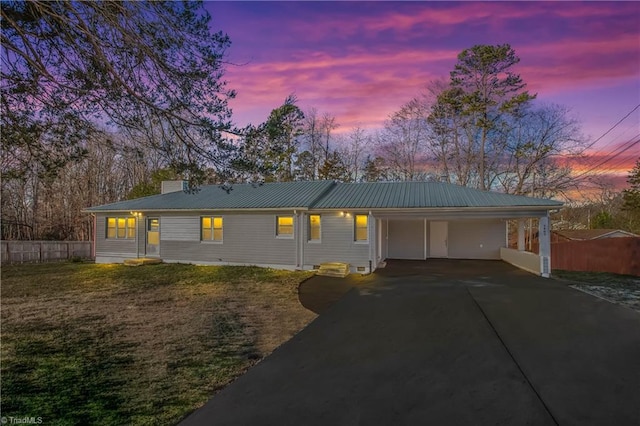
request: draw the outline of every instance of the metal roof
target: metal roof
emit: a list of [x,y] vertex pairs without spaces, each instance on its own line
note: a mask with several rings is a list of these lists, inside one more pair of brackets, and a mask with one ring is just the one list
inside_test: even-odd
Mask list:
[[601,238],[611,234],[619,233],[628,237],[638,237],[638,235],[623,230],[617,229],[579,229],[577,230],[560,230],[552,231],[557,234],[568,239],[575,240],[592,240]]
[[480,208],[521,207],[560,207],[563,203],[557,201],[478,190],[451,184],[432,182],[398,182],[336,183],[332,181],[321,181],[305,182],[294,182],[255,184],[232,184],[230,192],[217,185],[203,186],[199,192],[191,194],[180,191],[88,208],[88,212],[113,211],[188,210],[215,210],[305,208],[322,209],[394,209],[463,207]]
[[537,206],[561,207],[563,203],[557,201],[479,190],[447,183],[429,182],[373,182],[369,183],[340,184],[335,187],[324,197],[314,204],[313,208],[322,209],[391,209],[464,207],[481,208],[494,207]]
[[323,181],[253,184],[233,184],[228,191],[220,185],[209,185],[201,187],[197,193],[186,193],[181,191],[151,196],[88,208],[86,211],[94,212],[105,211],[185,210],[200,210],[255,209],[306,208],[336,184],[332,181]]

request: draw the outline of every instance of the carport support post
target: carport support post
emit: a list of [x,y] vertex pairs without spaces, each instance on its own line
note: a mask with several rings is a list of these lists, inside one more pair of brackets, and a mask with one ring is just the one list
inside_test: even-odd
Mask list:
[[525,247],[525,220],[523,219],[518,219],[518,234],[517,247],[518,251],[524,251]]
[[368,228],[369,236],[368,234],[369,252],[369,273],[373,272],[372,266],[375,258],[374,251],[376,238],[375,238],[377,230],[376,231],[375,220],[371,212],[369,210],[367,224],[368,222]]
[[540,265],[541,275],[544,277],[549,277],[551,269],[550,260],[550,234],[549,219],[548,215],[540,218],[539,219],[539,249]]

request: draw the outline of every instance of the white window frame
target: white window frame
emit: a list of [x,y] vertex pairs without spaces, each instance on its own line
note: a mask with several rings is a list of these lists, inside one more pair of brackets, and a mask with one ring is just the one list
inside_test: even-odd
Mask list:
[[[277,215],[276,217],[275,228],[276,238],[281,239],[293,239],[295,234],[295,219],[294,215]],[[282,233],[280,227],[280,218],[291,218],[291,233]],[[289,225],[281,225],[284,226],[289,227]]]
[[[358,244],[368,244],[369,240],[369,216],[366,214],[354,214],[353,217],[354,218],[353,223],[354,242]],[[357,219],[361,216],[366,218],[366,239],[358,239],[358,230]],[[361,227],[360,227],[361,230],[363,228]]]
[[[136,240],[136,224],[137,218],[130,216],[107,216],[105,222],[105,239],[116,240]],[[114,227],[109,227],[109,220],[112,219],[116,222]],[[112,236],[109,235],[109,230],[114,229],[114,235]],[[124,236],[119,236],[119,230],[124,230]],[[120,221],[124,221],[124,226],[120,226]]]
[[[200,238],[201,242],[206,243],[222,244],[224,240],[224,216],[200,216]],[[205,229],[204,223],[205,218],[211,220],[211,226]],[[211,238],[205,238],[204,236],[205,230],[210,231],[211,233]],[[215,226],[216,219],[220,219],[221,223],[221,227],[217,228]],[[216,231],[218,228],[220,231],[220,238],[216,239]]]

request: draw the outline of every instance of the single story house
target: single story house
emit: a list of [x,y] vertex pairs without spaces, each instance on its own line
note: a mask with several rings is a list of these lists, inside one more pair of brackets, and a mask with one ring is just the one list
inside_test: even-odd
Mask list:
[[638,235],[619,229],[568,229],[566,230],[556,230],[552,231],[552,243],[559,242],[593,240],[611,238],[619,238],[638,237]]
[[[549,276],[549,212],[562,206],[562,202],[479,190],[439,182],[395,182],[341,183],[326,181],[220,185],[203,186],[197,193],[185,193],[182,180],[163,183],[163,194],[88,208],[95,218],[94,254],[97,263],[123,262],[127,258],[158,257],[165,261],[213,265],[229,264],[266,266],[277,268],[311,270],[326,262],[349,263],[352,272],[368,273],[373,271],[387,259],[417,259],[440,258],[471,259],[502,259],[535,273]],[[514,250],[507,248],[508,222],[518,218],[519,234],[524,242],[524,220],[534,217],[539,219],[543,250],[540,255],[524,252],[524,243]]]

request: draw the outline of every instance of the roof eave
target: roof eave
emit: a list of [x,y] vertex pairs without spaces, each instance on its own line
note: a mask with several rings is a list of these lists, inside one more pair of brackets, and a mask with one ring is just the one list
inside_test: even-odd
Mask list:
[[537,205],[535,206],[502,206],[480,207],[427,207],[387,208],[353,207],[312,208],[311,211],[343,211],[347,210],[358,211],[366,211],[388,213],[400,213],[409,211],[414,212],[457,212],[461,211],[471,212],[475,211],[479,212],[512,211],[516,210],[521,211],[533,210],[538,211],[553,210],[561,208],[563,205],[557,205],[543,206]]
[[502,206],[480,207],[429,207],[387,208],[353,207],[335,207],[327,208],[317,207],[313,208],[303,207],[285,207],[263,208],[208,208],[170,209],[145,208],[143,209],[83,209],[82,212],[87,213],[116,213],[139,212],[143,213],[148,212],[202,212],[206,211],[227,212],[261,212],[284,211],[335,211],[337,212],[346,210],[379,212],[384,213],[423,212],[427,213],[432,212],[457,212],[461,211],[470,212],[482,212],[519,211],[538,211],[553,210],[561,208],[563,204],[543,206],[542,205],[526,206]]
[[101,209],[97,210],[93,209],[84,209],[80,212],[89,213],[125,213],[138,212],[142,213],[151,212],[204,212],[208,211],[223,212],[261,212],[284,211],[298,211],[296,210],[304,211],[308,210],[308,207],[287,207],[265,208],[208,208],[205,207],[201,208],[176,209],[158,208],[149,208],[127,209]]

